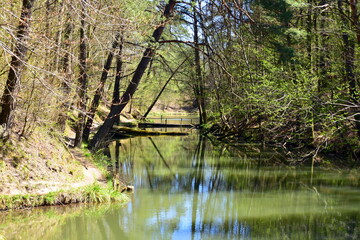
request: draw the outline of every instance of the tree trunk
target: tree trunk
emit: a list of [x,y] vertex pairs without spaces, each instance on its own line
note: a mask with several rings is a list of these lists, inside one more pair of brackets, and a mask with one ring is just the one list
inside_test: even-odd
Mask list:
[[156,97],[152,103],[148,108],[148,109],[145,114],[144,113],[143,119],[145,119],[152,109],[153,107],[156,103],[162,94],[166,87],[170,81],[180,68],[187,60],[189,58],[185,58],[181,64],[174,70],[176,71],[172,71],[172,73],[162,88],[159,93]]
[[350,0],[351,16],[351,21],[355,29],[356,37],[358,45],[359,43],[360,45],[360,32],[359,17],[357,9],[357,0]]
[[[343,3],[348,3],[341,0],[338,1],[338,6],[343,24],[344,29],[342,33],[342,37],[344,45],[343,52],[344,60],[345,80],[348,85],[349,91],[350,100],[358,107],[360,103],[359,98],[357,91],[357,85],[355,71],[355,61],[356,57],[355,52],[355,39],[351,36],[347,30],[346,26],[350,26],[351,23],[355,28],[355,35],[357,43],[359,44],[360,37],[358,34],[358,18],[357,13],[356,0],[352,0],[349,2],[350,6],[350,11],[343,8]],[[358,137],[360,138],[360,121],[359,108],[355,106],[350,113],[354,115],[355,123],[355,129],[356,127]]]
[[77,92],[79,98],[78,109],[79,113],[75,128],[76,136],[75,135],[74,147],[79,147],[82,142],[82,138],[86,115],[86,102],[87,80],[87,36],[86,32],[88,25],[85,19],[86,17],[86,0],[81,0],[81,19],[80,36],[79,57],[79,61],[80,75],[78,81],[79,86]]
[[94,97],[92,101],[90,109],[88,112],[87,116],[87,120],[83,133],[83,139],[86,143],[87,142],[89,137],[91,127],[93,123],[93,119],[100,102],[100,99],[103,93],[105,84],[108,77],[108,73],[110,69],[114,55],[114,52],[117,47],[119,43],[119,34],[116,34],[115,38],[112,44],[112,48],[108,54],[107,61],[106,59],[101,77],[99,86],[96,90]]
[[[91,148],[97,148],[100,144],[106,137],[113,125],[116,120],[116,118],[125,107],[132,97],[135,92],[142,77],[151,59],[154,55],[155,51],[153,48],[149,47],[145,51],[141,60],[136,69],[131,81],[128,86],[125,92],[122,96],[119,104],[113,105],[111,107],[110,112],[107,118],[96,133],[89,146]],[[158,42],[161,36],[167,22],[165,19],[154,31],[152,37],[154,42]],[[169,1],[165,8],[163,15],[166,19],[170,18],[172,12],[176,3],[176,0],[169,0]]]
[[206,112],[205,108],[204,83],[202,75],[200,59],[199,41],[198,36],[198,23],[196,5],[196,0],[192,0],[193,6],[193,28],[194,32],[193,39],[195,46],[194,51],[195,63],[194,61],[195,67],[195,93],[198,104],[199,113],[200,117],[200,125],[205,124],[207,120]]
[[64,52],[65,50],[63,57],[61,61],[61,66],[60,72],[61,70],[64,74],[64,79],[61,85],[61,87],[67,97],[70,93],[71,89],[70,78],[71,80],[70,61],[71,56],[70,51],[71,42],[70,38],[74,28],[73,24],[71,21],[71,17],[69,13],[68,13],[65,27],[64,31],[63,48]]
[[[329,84],[328,81],[328,75],[330,67],[330,63],[328,53],[329,49],[328,42],[329,38],[329,34],[326,31],[326,18],[327,16],[326,11],[321,11],[320,16],[320,28],[321,34],[320,40],[321,44],[321,48],[319,52],[319,62],[318,62],[320,74],[318,82],[318,92],[321,97],[323,91],[325,91]],[[327,0],[322,0],[320,4],[323,6],[327,3]]]
[[70,62],[71,57],[70,40],[74,27],[72,22],[70,13],[68,12],[67,14],[65,27],[64,30],[62,44],[61,43],[64,52],[60,62],[61,67],[59,67],[59,71],[62,72],[63,78],[61,84],[61,89],[63,93],[61,108],[61,111],[58,117],[57,123],[61,131],[64,131],[65,129],[66,120],[68,119],[67,113],[68,109],[71,104],[69,97],[71,90],[71,80],[72,76]]
[[2,103],[1,108],[0,121],[0,125],[4,124],[10,134],[13,123],[13,116],[16,105],[16,97],[23,70],[24,64],[26,61],[27,48],[26,44],[28,38],[32,12],[35,0],[23,0],[21,14],[20,18],[20,22],[17,29],[16,42],[14,54],[11,59],[9,72],[7,80],[1,101]]
[[[120,103],[120,83],[122,75],[122,67],[123,63],[122,59],[123,45],[123,36],[122,36],[120,41],[119,52],[117,55],[116,60],[116,72],[114,88],[113,92],[112,105],[116,105]],[[115,120],[115,124],[119,124],[120,122],[120,116],[117,116]]]
[[[355,73],[355,62],[356,58],[355,51],[355,45],[354,41],[347,41],[343,34],[344,43],[345,47],[345,66],[347,78],[347,81],[349,85],[349,91],[350,97],[354,104],[358,106],[353,111],[355,120],[355,124],[358,136],[360,139],[360,111],[359,107],[360,103],[360,99],[358,91],[360,87],[357,80]],[[358,45],[360,45],[360,32],[359,17],[357,9],[357,0],[350,0],[351,17],[351,21],[355,29],[356,39]],[[348,42],[348,44],[345,43]]]
[[[359,106],[359,98],[356,89],[356,80],[354,72],[355,68],[355,42],[350,38],[348,33],[344,32],[342,38],[343,36],[344,47],[344,51],[345,63],[344,61],[345,67],[345,77],[347,84],[348,82],[349,89],[349,93],[351,101],[356,105]],[[360,121],[359,110],[357,106],[354,111],[351,112],[354,114],[356,128],[359,139],[360,137]]]
[[310,71],[312,71],[312,12],[313,4],[312,0],[308,0],[307,18],[306,21],[307,39],[307,51],[309,66]]

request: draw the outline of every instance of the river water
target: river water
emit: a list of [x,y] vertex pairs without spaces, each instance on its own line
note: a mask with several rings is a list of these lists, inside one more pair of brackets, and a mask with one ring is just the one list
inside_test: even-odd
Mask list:
[[103,204],[94,206],[76,205],[33,209],[0,213],[0,234],[7,239],[92,239],[96,240],[105,239],[360,239],[360,177],[359,170],[339,169],[326,165],[313,168],[283,165],[286,155],[278,153],[272,149],[265,149],[260,146],[251,144],[241,144],[235,148],[221,144],[215,146],[209,139],[194,134],[189,136],[175,137],[142,137],[116,141],[110,145],[111,171],[120,173],[121,180],[136,187],[130,202],[124,205],[114,204]]

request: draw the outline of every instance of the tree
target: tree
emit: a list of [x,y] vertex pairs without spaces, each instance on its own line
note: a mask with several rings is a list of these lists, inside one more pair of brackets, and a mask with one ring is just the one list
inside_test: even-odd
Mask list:
[[114,40],[112,44],[112,48],[108,54],[108,56],[104,66],[99,85],[97,89],[96,90],[95,94],[91,103],[90,109],[87,114],[87,119],[83,133],[83,140],[87,142],[89,137],[90,131],[96,111],[100,103],[100,99],[103,93],[105,84],[108,77],[108,73],[110,69],[114,55],[115,50],[119,44],[119,33],[117,33]]
[[16,105],[16,100],[23,70],[26,63],[26,55],[28,50],[27,45],[29,34],[29,30],[31,22],[31,18],[34,4],[35,0],[23,0],[21,13],[20,20],[17,30],[16,39],[16,43],[12,58],[11,57],[10,68],[7,80],[4,91],[2,97],[2,101],[0,119],[0,125],[4,124],[10,134],[13,124],[13,116]]
[[[147,67],[155,53],[155,47],[148,47],[145,51],[141,60],[137,67],[130,83],[121,98],[120,104],[111,106],[110,112],[108,116],[104,122],[100,127],[96,133],[90,144],[90,148],[96,148],[104,141],[106,137],[113,125],[116,120],[116,118],[129,102],[133,96]],[[177,2],[173,0],[169,0],[168,4],[166,5],[163,13],[164,19],[160,25],[155,29],[152,35],[153,40],[153,44],[159,42],[161,36],[163,32],[169,18],[170,18],[176,3]]]
[[[116,105],[120,104],[120,82],[122,77],[123,71],[123,47],[124,39],[122,34],[120,41],[119,50],[117,55],[116,56],[116,66],[115,81],[114,85],[112,101],[112,105]],[[116,117],[115,123],[118,124],[120,121],[120,116]]]
[[195,85],[194,89],[198,104],[200,119],[200,125],[205,124],[207,121],[207,116],[205,106],[205,86],[201,68],[199,42],[198,15],[196,7],[196,0],[192,0],[193,8],[193,27],[194,35],[193,33],[194,49],[194,59],[195,71],[194,75]]
[[79,61],[80,75],[78,79],[79,86],[78,87],[77,93],[79,97],[78,110],[79,111],[78,118],[75,129],[76,137],[75,135],[74,147],[78,147],[81,145],[86,116],[86,101],[87,101],[86,97],[88,76],[87,73],[87,35],[86,33],[88,26],[86,19],[87,16],[86,9],[87,0],[81,0],[81,21],[80,34],[79,57]]
[[350,109],[354,109],[350,113],[354,116],[355,124],[357,130],[357,134],[360,140],[360,110],[359,85],[356,80],[358,78],[355,74],[356,70],[355,65],[356,61],[355,44],[355,39],[359,45],[360,43],[359,17],[357,11],[357,0],[351,0],[349,3],[349,11],[344,11],[343,1],[338,1],[338,6],[342,19],[343,25],[346,26],[353,25],[354,32],[353,36],[350,36],[349,31],[345,28],[342,33],[342,37],[344,45],[343,50],[345,75],[345,79],[348,85],[350,99],[354,106]]

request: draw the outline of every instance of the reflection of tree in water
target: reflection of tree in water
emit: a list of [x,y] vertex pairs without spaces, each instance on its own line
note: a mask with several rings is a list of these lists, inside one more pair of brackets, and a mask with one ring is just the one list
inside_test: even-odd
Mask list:
[[[13,235],[6,235],[8,239],[18,239],[22,236],[35,236],[27,239],[38,239],[46,233],[47,239],[173,239],[182,234],[181,239],[247,239],[251,238],[274,239],[359,239],[360,234],[358,200],[360,186],[358,172],[352,171],[334,174],[327,169],[315,172],[314,186],[309,184],[310,178],[309,171],[286,166],[278,166],[268,159],[275,153],[258,151],[256,146],[245,146],[234,149],[226,145],[213,146],[209,140],[202,137],[190,139],[184,138],[144,138],[123,140],[111,144],[110,151],[113,163],[110,169],[115,170],[122,176],[126,176],[129,184],[135,183],[136,189],[132,201],[123,208],[113,207],[106,211],[100,211],[95,214],[82,213],[67,217],[58,211],[54,213],[59,219],[46,217],[49,213],[38,219],[32,215],[30,223],[23,223],[23,216],[12,224]],[[69,214],[73,214],[77,210],[69,208]],[[51,230],[52,226],[57,226],[56,232]],[[22,229],[17,235],[16,229]]]
[[[184,138],[148,138],[134,139],[121,144],[119,169],[132,169],[127,173],[131,174],[137,189],[152,189],[152,194],[142,192],[136,193],[132,204],[124,223],[141,220],[151,224],[145,227],[151,232],[159,227],[163,228],[161,236],[169,238],[179,230],[188,231],[192,239],[206,238],[212,236],[228,238],[230,236],[241,236],[245,238],[255,234],[267,238],[267,231],[271,231],[271,236],[281,237],[287,235],[291,236],[291,231],[295,231],[317,235],[316,225],[315,221],[326,224],[332,217],[320,218],[325,208],[321,200],[316,200],[316,193],[308,187],[309,171],[296,171],[291,167],[279,165],[276,153],[250,145],[232,147],[225,144],[214,146],[205,138],[200,136],[195,143]],[[313,183],[328,184],[335,179],[319,178]],[[350,220],[339,219],[338,223],[348,224],[354,232],[358,231],[356,227],[352,227]],[[294,202],[294,206],[300,206],[299,209],[283,209],[290,202]],[[188,219],[189,225],[182,223],[182,218]],[[303,206],[308,206],[308,210],[302,214]],[[263,226],[272,226],[271,230]],[[278,224],[283,229],[278,229]]]

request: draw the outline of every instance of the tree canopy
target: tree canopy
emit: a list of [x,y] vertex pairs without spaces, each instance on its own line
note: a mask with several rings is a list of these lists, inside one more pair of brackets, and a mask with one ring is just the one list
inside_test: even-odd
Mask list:
[[108,132],[126,107],[137,110],[143,115],[161,90],[160,102],[166,105],[190,106],[197,109],[202,127],[222,140],[234,140],[259,141],[283,146],[312,147],[315,154],[320,150],[329,150],[349,154],[356,158],[359,153],[360,123],[359,74],[359,55],[360,33],[358,1],[298,0],[204,0],[169,1],[59,0],[27,0],[19,1],[3,0],[0,7],[0,86],[1,92],[0,134],[3,139],[32,134],[38,126],[45,126],[53,131],[64,132],[69,127],[76,131],[75,146],[80,146],[82,142],[88,140],[90,129],[95,121],[100,127],[90,145],[95,146],[106,138]]

